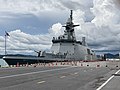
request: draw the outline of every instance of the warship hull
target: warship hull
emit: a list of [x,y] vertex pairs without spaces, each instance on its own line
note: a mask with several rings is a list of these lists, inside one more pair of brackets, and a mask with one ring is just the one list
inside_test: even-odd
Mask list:
[[65,50],[69,50],[69,54],[65,55],[48,54],[47,55],[47,52],[45,57],[43,56],[40,57],[36,56],[11,56],[7,55],[2,58],[7,62],[8,65],[15,65],[19,64],[20,65],[27,64],[31,65],[29,64],[42,63],[48,63],[53,62],[68,61],[81,61],[88,60],[86,61],[90,60],[88,61],[92,60],[96,60],[96,55],[91,53],[91,50],[88,48],[84,46],[77,44],[79,45],[73,44],[71,44],[71,45],[67,43],[66,45],[66,43],[62,43],[62,47],[58,45],[54,44],[53,45],[51,49],[51,50],[55,50],[53,51],[57,50],[56,47],[59,47],[60,50],[57,51],[63,51],[63,53],[67,51]]
[[64,61],[68,61],[64,59],[60,59],[58,58],[59,59],[55,58],[51,59],[52,58],[44,58],[35,56],[29,57],[31,56],[4,56],[3,58],[7,63],[9,65],[15,65],[19,64],[20,65],[27,64],[31,65],[30,64],[45,63],[55,62]]

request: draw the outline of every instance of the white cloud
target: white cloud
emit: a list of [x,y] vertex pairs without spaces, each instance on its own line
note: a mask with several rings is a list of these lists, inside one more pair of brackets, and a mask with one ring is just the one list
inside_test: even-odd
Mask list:
[[50,33],[51,34],[55,36],[56,37],[64,33],[64,29],[63,31],[62,26],[60,23],[57,23],[53,25],[52,26],[49,31]]
[[57,8],[57,7],[61,6],[60,3],[55,0],[43,1],[45,0],[35,0],[37,1],[29,0],[25,1],[27,0],[0,0],[0,7],[1,5],[0,11],[7,12],[17,13],[21,13],[25,14],[28,13],[26,14],[31,13],[32,13],[36,15],[40,13],[41,11],[44,12],[44,10],[50,11]]
[[[50,49],[51,43],[51,38],[50,34],[48,35],[49,34],[43,35],[33,35],[27,34],[23,32],[20,30],[15,30],[7,33],[11,34],[10,35],[10,37],[7,37],[7,49],[9,53],[12,53],[17,51],[18,52],[23,52],[27,51],[32,50],[33,53],[34,51],[35,50],[39,50]],[[0,37],[1,42],[0,45],[2,50],[4,50],[4,37]],[[24,51],[19,51],[20,49]],[[3,52],[0,51],[2,54]],[[13,51],[14,50],[16,51]]]
[[95,18],[91,21],[94,23],[98,26],[115,24],[120,23],[120,9],[119,11],[120,8],[116,8],[116,3],[115,5],[114,0],[94,0],[94,7],[91,9],[93,13],[95,16]]
[[[75,29],[75,33],[77,37],[78,40],[81,40],[81,37],[84,36],[87,38],[87,41],[92,48],[92,49],[103,50],[120,50],[120,5],[120,1],[118,0],[48,0],[34,0],[36,1],[30,0],[0,0],[0,13],[1,17],[0,18],[5,18],[7,17],[12,18],[12,15],[7,15],[7,13],[4,17],[5,12],[24,14],[31,14],[36,15],[39,19],[40,15],[55,19],[54,16],[58,15],[58,18],[63,17],[62,15],[67,13],[70,9],[73,9],[74,11],[74,15],[73,13],[75,25],[76,24],[79,24],[80,26],[76,28]],[[14,48],[28,48],[37,50],[38,49],[43,49],[50,48],[51,44],[52,37],[54,36],[58,36],[62,34],[63,34],[63,29],[62,27],[63,23],[57,23],[53,24],[54,25],[50,27],[49,32],[49,33],[42,35],[43,34],[37,35],[33,35],[27,34],[21,31],[22,30],[17,30],[9,32],[11,35],[11,36],[8,40],[8,42],[9,48],[13,49]],[[2,42],[0,45],[1,48],[3,48],[4,44],[4,38],[2,37],[0,37],[0,42]],[[3,13],[4,11],[4,15]]]

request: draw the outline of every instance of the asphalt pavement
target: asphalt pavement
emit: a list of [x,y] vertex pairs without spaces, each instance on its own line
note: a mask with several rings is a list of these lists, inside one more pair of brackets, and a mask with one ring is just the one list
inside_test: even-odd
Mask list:
[[111,77],[98,88],[97,90],[120,90],[120,70],[118,70],[118,72],[117,70],[115,74],[111,74]]
[[9,68],[0,68],[0,90],[95,90],[103,83],[109,78],[112,73],[116,72],[117,71],[106,67],[102,67],[98,68],[94,67],[85,67],[69,66],[65,66],[63,67],[27,67]]

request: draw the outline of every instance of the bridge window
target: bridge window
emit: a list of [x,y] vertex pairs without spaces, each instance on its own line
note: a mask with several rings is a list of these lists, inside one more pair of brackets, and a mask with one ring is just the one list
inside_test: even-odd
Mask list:
[[90,49],[87,49],[87,53],[90,54],[91,54],[90,51]]

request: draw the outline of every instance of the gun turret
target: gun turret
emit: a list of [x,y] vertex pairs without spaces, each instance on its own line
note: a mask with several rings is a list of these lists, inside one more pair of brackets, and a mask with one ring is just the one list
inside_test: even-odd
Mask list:
[[38,53],[38,57],[42,56],[41,55],[41,51],[38,51],[34,50],[34,52]]

